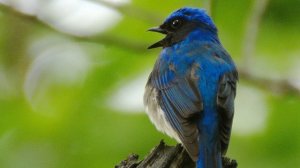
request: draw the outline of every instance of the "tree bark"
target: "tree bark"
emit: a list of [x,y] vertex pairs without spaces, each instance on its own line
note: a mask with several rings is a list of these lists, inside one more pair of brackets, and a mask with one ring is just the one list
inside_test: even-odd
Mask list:
[[[122,160],[120,164],[115,166],[115,168],[195,168],[195,162],[192,161],[188,154],[183,147],[179,144],[175,146],[169,146],[165,144],[162,139],[159,145],[153,148],[149,155],[146,156],[145,159],[138,161],[139,156],[135,154],[133,154],[129,155],[126,160]],[[223,168],[236,168],[237,166],[237,162],[226,157],[222,157]]]

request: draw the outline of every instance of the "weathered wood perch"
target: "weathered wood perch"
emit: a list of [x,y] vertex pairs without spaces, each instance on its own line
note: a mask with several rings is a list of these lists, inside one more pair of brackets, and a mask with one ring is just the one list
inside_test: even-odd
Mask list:
[[[195,163],[191,160],[189,156],[183,147],[179,144],[178,143],[175,147],[173,146],[167,146],[162,140],[158,146],[157,146],[153,149],[152,150],[148,156],[146,156],[144,160],[138,160],[139,156],[135,154],[133,154],[129,155],[126,160],[120,161],[122,162],[118,165],[114,167],[117,168],[195,168]],[[223,168],[237,168],[237,162],[234,160],[229,159],[229,158],[224,157],[222,158]]]

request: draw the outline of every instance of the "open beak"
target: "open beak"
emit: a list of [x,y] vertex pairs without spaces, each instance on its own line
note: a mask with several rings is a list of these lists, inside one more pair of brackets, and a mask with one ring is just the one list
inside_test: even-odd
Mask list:
[[[167,38],[162,39],[162,40],[157,42],[147,48],[150,49],[160,47],[164,47],[165,45],[165,39]],[[168,33],[168,32],[160,27],[156,27],[148,29],[148,31],[156,32],[167,35]]]

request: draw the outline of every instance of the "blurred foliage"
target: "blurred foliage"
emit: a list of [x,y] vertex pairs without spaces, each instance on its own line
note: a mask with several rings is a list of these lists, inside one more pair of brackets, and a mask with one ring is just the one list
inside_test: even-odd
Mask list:
[[[112,95],[118,86],[135,78],[152,67],[158,54],[159,50],[146,50],[147,47],[162,36],[145,32],[148,28],[160,24],[167,15],[174,10],[183,6],[193,6],[202,7],[202,1],[189,0],[185,1],[168,1],[164,2],[156,0],[133,0],[128,5],[115,7],[123,14],[123,19],[115,26],[105,32],[89,37],[78,37],[61,32],[32,16],[20,13],[5,7],[0,8],[0,80],[0,167],[7,168],[42,168],[85,167],[89,168],[104,167],[112,167],[131,153],[136,153],[143,156],[162,139],[173,145],[175,142],[157,131],[144,113],[129,114],[109,108],[106,103],[108,98]],[[265,129],[255,134],[244,136],[233,134],[228,155],[238,160],[240,167],[247,168],[255,167],[259,168],[300,167],[300,145],[300,96],[296,94],[287,94],[281,95],[264,89],[264,93],[267,97],[268,115]],[[286,79],[292,64],[299,58],[300,51],[299,14],[300,0],[283,1],[279,0],[271,0],[266,10],[258,34],[256,53],[253,57],[255,64],[252,68],[266,75],[266,71]],[[55,38],[61,39],[57,45],[68,44],[79,47],[89,62],[87,70],[82,70],[84,75],[75,82],[58,82],[51,79],[45,80],[48,76],[40,71],[42,78],[36,82],[28,78],[30,72],[35,72],[33,68],[37,60],[36,52],[44,52],[39,50],[39,46],[45,49],[55,46],[56,42],[46,43],[42,39]],[[250,0],[241,1],[235,0],[219,1],[215,0],[213,11],[214,19],[219,29],[221,41],[239,65],[242,59],[242,47],[246,23],[254,2]],[[55,68],[57,75],[65,72],[69,73],[67,68],[75,66],[71,64],[65,68]],[[33,87],[35,91],[26,93],[26,81],[29,88]],[[46,68],[45,64],[38,68]],[[34,87],[39,83],[42,87]],[[242,79],[241,83],[248,83]]]

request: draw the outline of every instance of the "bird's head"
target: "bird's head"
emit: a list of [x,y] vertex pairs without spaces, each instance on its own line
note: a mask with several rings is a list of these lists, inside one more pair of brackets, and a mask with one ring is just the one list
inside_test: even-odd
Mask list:
[[195,30],[196,29],[200,29],[204,31],[211,32],[215,34],[217,34],[217,29],[212,20],[206,13],[207,12],[203,9],[193,8],[182,8],[172,13],[163,23],[163,24],[158,27],[155,27],[148,30],[151,31],[161,33],[166,35],[166,37],[160,41],[148,47],[148,49],[160,47],[168,47],[181,41],[185,39],[189,33]]

